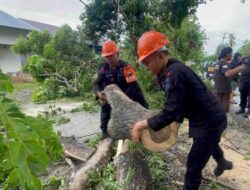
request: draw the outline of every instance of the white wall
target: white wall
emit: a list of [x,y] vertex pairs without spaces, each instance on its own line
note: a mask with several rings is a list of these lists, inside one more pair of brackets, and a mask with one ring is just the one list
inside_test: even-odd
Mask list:
[[17,40],[19,37],[20,36],[26,36],[28,32],[27,30],[18,29],[16,28],[12,28],[0,26],[0,44],[6,44],[11,45],[15,44]]
[[26,36],[28,32],[27,30],[18,29],[16,28],[12,28],[1,26],[0,27],[0,66],[1,70],[5,73],[15,73],[21,70],[21,66],[24,61],[21,57],[20,55],[16,54],[11,51],[10,47],[16,43],[18,38],[21,36]]
[[13,53],[10,48],[10,45],[4,45],[0,44],[0,66],[1,70],[5,73],[10,73],[14,72],[15,73],[21,70],[21,59],[20,55],[16,54]]

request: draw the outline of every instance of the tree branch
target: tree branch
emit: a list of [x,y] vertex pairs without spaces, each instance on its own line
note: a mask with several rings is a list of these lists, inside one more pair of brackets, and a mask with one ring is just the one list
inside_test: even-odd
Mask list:
[[56,77],[55,79],[60,82],[64,83],[67,87],[75,92],[78,92],[78,90],[75,86],[71,85],[66,77],[64,77],[56,72],[57,73],[48,74],[46,73],[37,75],[40,76],[52,76]]

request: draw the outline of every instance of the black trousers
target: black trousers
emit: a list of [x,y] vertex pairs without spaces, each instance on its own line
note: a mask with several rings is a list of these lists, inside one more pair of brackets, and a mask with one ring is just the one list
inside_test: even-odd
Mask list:
[[207,135],[203,138],[193,138],[193,143],[187,159],[187,170],[185,175],[185,179],[184,186],[183,190],[198,190],[202,179],[202,171],[212,155],[213,157],[217,162],[224,157],[223,152],[219,144],[221,137],[221,135],[223,131],[227,124],[227,121],[222,122],[219,127],[221,130],[213,132],[213,133]]
[[239,89],[240,93],[240,106],[242,109],[249,108],[250,108],[250,82],[246,82],[242,81],[241,80]]
[[101,124],[100,128],[101,128],[103,134],[107,134],[107,129],[108,123],[110,118],[111,108],[109,104],[104,104],[101,108]]

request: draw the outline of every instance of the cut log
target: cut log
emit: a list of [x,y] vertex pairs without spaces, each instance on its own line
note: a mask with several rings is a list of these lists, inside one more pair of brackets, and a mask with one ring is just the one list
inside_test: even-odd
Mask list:
[[122,151],[123,143],[124,145],[124,140],[118,140],[118,143],[115,157],[119,156],[119,155]]
[[86,184],[86,183],[88,179],[88,173],[92,171],[96,171],[102,169],[106,164],[110,162],[111,158],[111,146],[113,141],[111,138],[107,138],[103,140],[98,147],[97,150],[92,156],[85,164],[83,167],[78,170],[71,181],[69,190],[82,190]]
[[60,140],[63,146],[64,152],[65,157],[68,157],[73,158],[77,160],[83,161],[83,162],[87,161],[90,156],[95,152],[95,150],[94,148],[90,148],[83,144],[76,141],[74,137],[60,137]]
[[150,174],[150,170],[145,160],[145,157],[139,152],[135,150],[136,151],[128,151],[124,153],[122,153],[117,157],[115,162],[117,166],[116,178],[122,190],[151,190],[152,188],[152,179]]
[[[149,110],[143,107],[138,103],[133,101],[126,96],[120,89],[117,85],[112,84],[107,86],[104,90],[108,102],[112,108],[111,112],[111,116],[110,120],[108,124],[108,133],[112,138],[117,139],[131,139],[131,132],[134,125],[137,121],[141,120],[146,119],[156,114],[157,112]],[[174,122],[157,132],[152,131],[150,128],[142,131],[141,141],[145,148],[155,152],[162,152],[167,150],[174,146],[177,141],[178,130],[179,128],[179,123]]]

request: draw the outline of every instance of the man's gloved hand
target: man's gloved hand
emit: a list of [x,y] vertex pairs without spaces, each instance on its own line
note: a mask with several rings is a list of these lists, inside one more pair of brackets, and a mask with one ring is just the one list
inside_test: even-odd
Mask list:
[[107,104],[107,99],[106,95],[104,91],[99,91],[101,92],[97,92],[97,94],[96,94],[100,101],[103,106],[106,102]]

